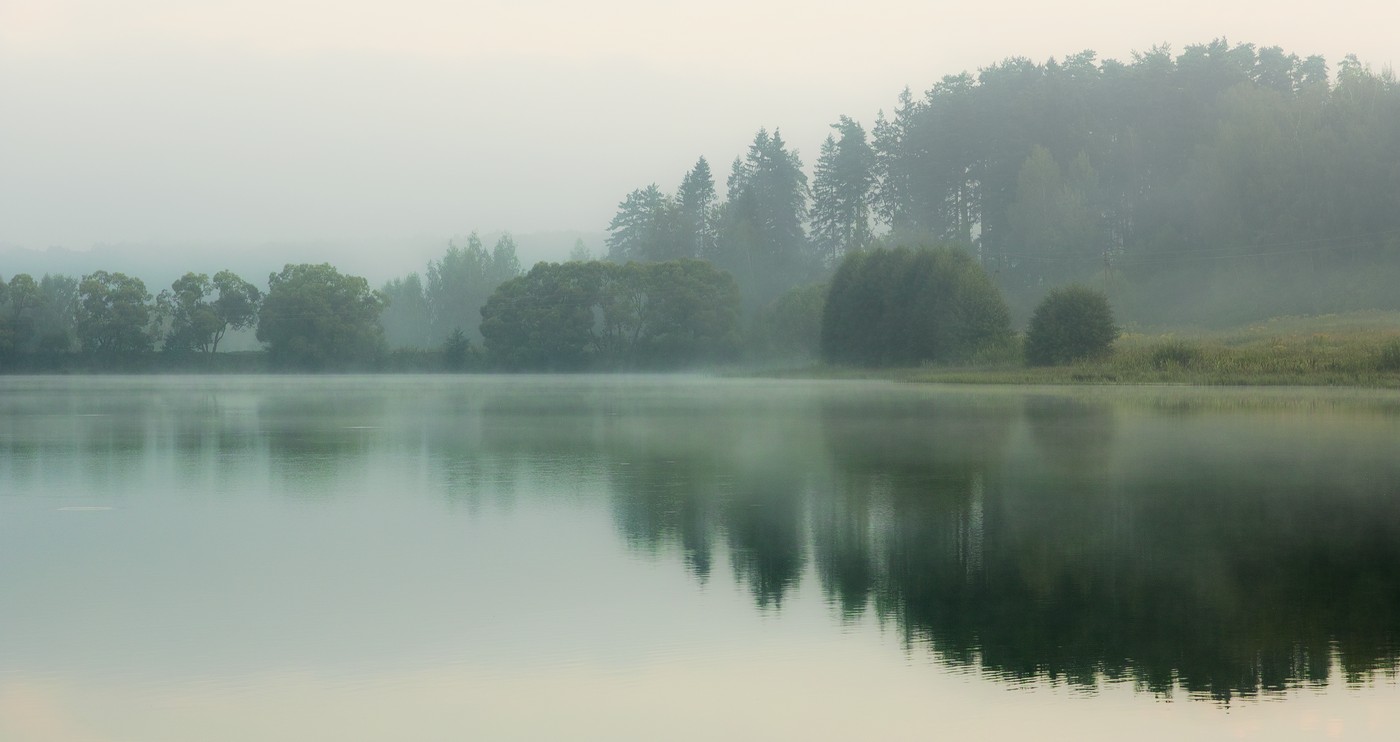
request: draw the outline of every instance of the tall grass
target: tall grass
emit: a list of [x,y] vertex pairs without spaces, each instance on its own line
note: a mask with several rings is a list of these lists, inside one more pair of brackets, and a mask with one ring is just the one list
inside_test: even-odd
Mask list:
[[1124,335],[1115,344],[1112,354],[1101,359],[1048,368],[1012,368],[1004,364],[971,368],[924,369],[912,378],[934,381],[1003,383],[1154,383],[1220,385],[1340,385],[1400,388],[1400,313],[1366,312],[1313,318],[1283,318],[1227,331]]

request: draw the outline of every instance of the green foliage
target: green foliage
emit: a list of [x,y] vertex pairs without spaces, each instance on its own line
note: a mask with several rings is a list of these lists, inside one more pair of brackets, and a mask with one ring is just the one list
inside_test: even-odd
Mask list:
[[83,278],[78,287],[78,306],[75,323],[78,338],[84,351],[94,355],[107,357],[130,356],[152,350],[153,340],[149,327],[152,317],[151,296],[140,279],[117,273],[98,271]]
[[1159,370],[1169,370],[1174,369],[1187,370],[1198,364],[1202,357],[1202,350],[1198,345],[1181,340],[1171,340],[1152,348],[1150,355],[1150,363],[1153,368]]
[[586,364],[592,340],[593,307],[597,302],[602,269],[601,262],[553,264],[540,262],[524,275],[500,284],[482,307],[480,329],[486,349],[497,363],[509,370],[535,369],[560,371],[580,369]]
[[380,289],[387,303],[381,317],[387,343],[390,348],[427,348],[435,344],[430,308],[421,277],[415,272],[403,277],[390,280]]
[[1369,311],[1308,317],[1282,317],[1225,330],[1156,335],[1124,334],[1114,341],[1110,354],[1061,366],[1008,368],[990,364],[974,369],[924,371],[899,377],[908,379],[946,382],[1036,384],[1095,383],[1241,385],[1280,385],[1400,387],[1400,375],[1381,367],[1388,352],[1400,360],[1400,342],[1395,334],[1400,313]]
[[79,285],[79,280],[69,276],[45,274],[38,283],[37,301],[33,309],[33,323],[32,344],[24,349],[28,352],[51,356],[71,351],[76,341],[75,327]]
[[[229,329],[239,330],[255,326],[261,291],[229,270],[223,270],[216,274],[212,280],[205,274],[187,273],[173,283],[170,290],[162,292],[157,301],[160,313],[169,326],[164,333],[164,350],[176,353],[194,351],[210,354],[217,352],[218,344]],[[217,291],[217,296],[211,300],[211,294]]]
[[716,188],[709,165],[705,157],[700,157],[695,165],[684,177],[676,195],[677,217],[679,221],[679,238],[685,246],[680,252],[681,257],[708,258],[714,254],[716,243]]
[[789,149],[777,130],[772,133],[760,128],[745,156],[734,160],[727,183],[728,198],[719,210],[717,245],[712,259],[716,266],[733,274],[741,289],[745,301],[751,309],[763,306],[792,286],[811,279],[817,271],[818,262],[803,227],[807,217],[808,182],[798,153]]
[[1107,298],[1101,293],[1079,285],[1052,290],[1035,309],[1026,334],[1025,351],[1027,363],[1037,366],[1053,365],[1102,356],[1108,353],[1118,333]]
[[383,331],[379,322],[385,299],[377,292],[372,291],[364,278],[344,275],[329,264],[288,264],[281,272],[269,275],[269,291],[263,302],[256,333],[257,339],[267,344],[270,363],[275,367],[308,370],[328,370],[370,365],[383,351]]
[[874,128],[876,213],[895,232],[917,232],[976,245],[1012,306],[1025,315],[1047,286],[1108,280],[1119,313],[1142,322],[1217,326],[1272,316],[1400,306],[1396,293],[1400,179],[1394,156],[1400,149],[1400,88],[1391,72],[1374,73],[1352,57],[1341,62],[1333,85],[1321,57],[1301,59],[1278,48],[1215,41],[1173,50],[1158,46],[1121,63],[1085,52],[1039,64],[1014,57],[972,73],[946,77],[921,96],[903,94],[889,117],[880,116]]
[[823,312],[821,335],[822,355],[828,362],[868,366],[908,366],[928,362],[965,362],[987,346],[1005,343],[1011,332],[1006,306],[987,274],[964,250],[946,247],[913,250],[904,248],[882,249],[847,256],[833,278]]
[[866,248],[871,240],[871,207],[875,157],[862,125],[843,115],[838,123],[831,125],[841,137],[829,135],[823,144],[816,166],[812,190],[812,237],[821,262],[833,267],[844,254]]
[[7,283],[0,279],[0,370],[28,367],[38,370],[50,366],[55,359],[71,351],[75,341],[75,320],[79,282],[71,277],[46,274],[37,282],[29,274],[17,274]]
[[221,270],[213,276],[213,288],[218,291],[218,296],[213,303],[213,308],[223,324],[216,334],[210,348],[211,352],[217,352],[217,343],[228,329],[241,330],[250,328],[256,325],[259,306],[262,299],[262,292],[256,287],[229,270]]
[[451,244],[441,260],[430,262],[427,271],[427,282],[423,290],[432,330],[424,342],[439,346],[455,329],[461,329],[470,338],[475,338],[481,318],[481,309],[497,286],[521,274],[514,239],[508,234],[501,236],[489,252],[476,233],[471,233],[464,248]]
[[462,330],[456,329],[449,336],[443,345],[442,352],[444,364],[447,370],[459,372],[466,369],[472,353],[471,343]]
[[1379,352],[1377,362],[1377,369],[1384,372],[1400,372],[1400,339],[1393,339],[1382,346]]
[[788,290],[763,309],[755,319],[754,351],[763,355],[778,358],[816,358],[820,352],[822,319],[828,288],[828,284],[809,284]]
[[678,257],[689,252],[691,246],[681,230],[679,205],[675,199],[664,193],[655,183],[644,188],[633,190],[619,205],[617,213],[608,225],[609,235],[606,241],[610,260],[617,262],[632,260],[658,261]]
[[[634,261],[653,262],[689,258],[712,258],[715,251],[716,235],[715,185],[708,163],[702,156],[693,168],[687,172],[674,196],[664,193],[655,183],[629,193],[619,205],[615,215],[608,226],[609,235],[606,239],[608,260],[619,263]],[[570,254],[570,261],[588,260],[585,250],[581,255]]]
[[481,329],[487,351],[504,368],[563,371],[595,367],[670,367],[721,360],[732,356],[738,347],[739,294],[732,277],[699,260],[681,260],[656,263],[629,263],[625,265],[599,262],[539,263],[524,276],[501,285],[483,308]]

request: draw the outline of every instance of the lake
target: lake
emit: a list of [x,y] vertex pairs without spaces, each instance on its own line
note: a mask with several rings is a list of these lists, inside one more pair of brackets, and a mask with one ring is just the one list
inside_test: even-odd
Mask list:
[[245,740],[1134,738],[1373,739],[1400,735],[1400,393],[1285,389],[1007,388],[646,376],[0,377],[0,738],[8,742]]

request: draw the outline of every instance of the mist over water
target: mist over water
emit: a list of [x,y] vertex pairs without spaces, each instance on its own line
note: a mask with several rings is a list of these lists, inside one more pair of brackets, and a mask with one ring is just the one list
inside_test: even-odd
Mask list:
[[[1104,718],[1153,712],[1163,737],[1244,719],[1281,737],[1303,733],[1304,710],[1394,727],[1395,674],[1400,633],[1400,398],[1388,393],[1154,389],[1081,391],[919,387],[883,383],[730,381],[690,377],[526,377],[6,378],[0,418],[0,559],[12,566],[0,575],[0,737],[20,739],[298,739],[323,725],[326,708],[353,707],[330,723],[342,740],[380,738],[369,716],[396,720],[417,739],[487,736],[712,736],[739,728],[821,736],[841,708],[870,709],[895,737],[930,728],[1025,735],[1050,722],[1108,739]],[[234,708],[242,721],[203,733]],[[1019,721],[997,719],[1014,700]]]

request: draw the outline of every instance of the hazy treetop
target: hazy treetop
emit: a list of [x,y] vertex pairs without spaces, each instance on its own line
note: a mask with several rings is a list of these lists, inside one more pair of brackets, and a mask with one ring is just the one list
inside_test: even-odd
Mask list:
[[653,180],[666,188],[702,154],[721,164],[743,151],[756,126],[781,127],[787,141],[813,163],[830,122],[845,113],[869,123],[877,109],[891,107],[899,88],[925,89],[942,77],[1018,55],[1040,60],[1090,48],[1118,60],[1162,42],[1177,48],[1222,36],[1338,60],[1351,51],[1378,70],[1394,62],[1393,29],[1400,26],[1400,5],[1381,2],[1334,2],[1322,23],[1303,23],[1275,3],[1184,2],[1136,6],[1093,0],[1067,9],[1024,0],[992,5],[873,0],[864,4],[720,0],[682,5],[641,0],[474,2],[438,0],[207,0],[196,4],[177,0],[5,0],[0,12],[0,246],[86,248],[97,242],[255,242],[285,240],[381,240],[499,230],[601,229],[623,193]]

